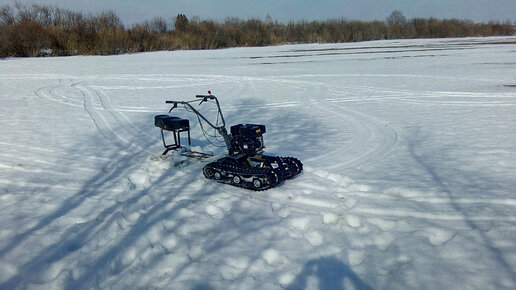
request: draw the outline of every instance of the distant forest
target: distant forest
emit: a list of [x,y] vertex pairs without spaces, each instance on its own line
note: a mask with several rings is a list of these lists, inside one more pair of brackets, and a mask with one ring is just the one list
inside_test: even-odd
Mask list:
[[124,26],[120,18],[111,10],[94,15],[82,13],[56,7],[36,4],[28,5],[17,2],[14,6],[5,5],[0,7],[0,57],[14,56],[19,57],[84,55],[105,55],[164,50],[193,49],[214,49],[221,48],[277,45],[289,43],[335,43],[390,39],[463,37],[474,36],[501,36],[514,35],[515,29],[510,22],[476,23],[470,20],[423,18],[406,19],[400,11],[395,11],[383,21],[352,21],[344,19],[338,19],[323,21],[307,21],[279,23],[268,16],[264,21],[257,19],[242,20],[237,18],[228,18],[221,22],[200,19],[196,17],[189,18],[182,14],[168,20],[160,17],[127,27]]

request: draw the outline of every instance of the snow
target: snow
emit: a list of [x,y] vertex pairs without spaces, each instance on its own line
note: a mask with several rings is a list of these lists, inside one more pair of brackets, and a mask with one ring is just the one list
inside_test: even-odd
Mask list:
[[[241,48],[207,51],[173,51],[114,56],[86,56],[51,58],[0,59],[0,289],[114,289],[133,288],[202,289],[512,289],[516,288],[516,64],[516,37],[482,38],[384,41],[362,43],[293,45],[258,48]],[[159,130],[152,124],[154,115],[168,112],[167,99],[188,100],[209,90],[218,95],[227,124],[253,123],[266,125],[265,143],[268,154],[298,157],[306,166],[302,174],[262,193],[211,182],[202,176],[203,163],[175,156],[163,158]],[[194,116],[182,111],[179,116],[190,118],[193,148],[220,154],[225,151],[206,142]],[[214,119],[216,111],[205,103],[198,107]]]

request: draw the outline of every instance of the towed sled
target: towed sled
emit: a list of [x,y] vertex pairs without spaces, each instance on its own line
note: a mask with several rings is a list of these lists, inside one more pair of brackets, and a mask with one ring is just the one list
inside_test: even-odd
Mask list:
[[[222,183],[253,190],[265,190],[276,186],[283,181],[299,174],[303,169],[302,163],[294,157],[284,157],[264,155],[264,148],[263,135],[266,131],[265,125],[249,124],[239,124],[230,127],[230,132],[228,133],[223,115],[217,98],[209,92],[209,95],[197,95],[195,100],[187,101],[166,101],[167,104],[172,104],[169,114],[155,115],[155,126],[160,128],[163,145],[166,149],[161,155],[166,155],[169,151],[174,151],[187,157],[198,159],[202,161],[209,161],[214,158],[211,154],[190,150],[181,144],[181,133],[186,133],[188,137],[188,145],[191,145],[189,120],[180,118],[170,114],[175,108],[182,108],[189,112],[194,113],[197,117],[204,135],[208,135],[203,127],[203,122],[212,128],[223,138],[227,152],[224,156],[203,166],[203,173],[206,178]],[[214,103],[217,108],[217,121],[215,125],[191,105],[196,102],[203,103]],[[165,138],[165,132],[172,133],[174,140],[174,144],[167,144]]]

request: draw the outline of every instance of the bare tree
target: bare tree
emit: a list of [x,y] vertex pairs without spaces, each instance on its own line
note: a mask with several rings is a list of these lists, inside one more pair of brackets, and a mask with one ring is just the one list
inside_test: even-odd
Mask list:
[[2,5],[4,6],[0,7],[0,25],[11,25],[15,23],[15,17],[13,9],[9,6],[7,5]]

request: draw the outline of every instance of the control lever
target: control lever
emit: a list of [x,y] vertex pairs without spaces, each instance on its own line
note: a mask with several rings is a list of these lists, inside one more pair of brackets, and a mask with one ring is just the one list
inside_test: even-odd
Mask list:
[[204,102],[208,101],[207,100],[207,96],[196,96],[198,97],[202,97],[202,99],[199,104],[199,106]]

